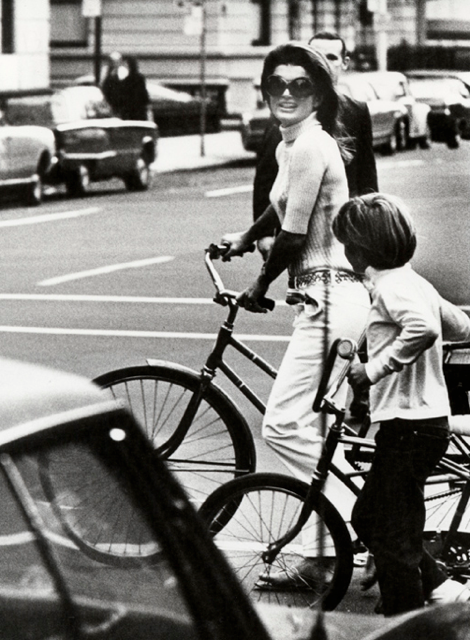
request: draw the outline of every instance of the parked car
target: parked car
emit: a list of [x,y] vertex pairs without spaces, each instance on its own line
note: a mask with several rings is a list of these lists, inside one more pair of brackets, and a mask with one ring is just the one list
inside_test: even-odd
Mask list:
[[365,73],[351,72],[342,75],[339,82],[339,90],[345,94],[357,100],[367,103],[370,112],[372,124],[373,146],[389,154],[405,149],[407,144],[407,122],[409,118],[407,108],[399,102],[393,100],[381,98]]
[[[195,134],[200,132],[201,122],[201,111],[203,102],[201,96],[193,96],[187,92],[171,89],[153,81],[147,81],[147,87],[151,101],[151,109],[154,120],[158,125],[161,136],[169,136]],[[205,104],[205,132],[210,133],[221,132],[221,117],[218,106],[215,100],[206,97]]]
[[392,71],[382,71],[380,72],[367,72],[363,74],[367,80],[374,88],[381,99],[391,101],[395,101],[406,107],[408,114],[405,120],[405,136],[407,146],[415,146],[417,143],[421,148],[426,149],[430,147],[431,141],[431,133],[428,118],[431,108],[426,104],[417,101],[413,95],[410,88],[408,78],[403,73]]
[[470,92],[464,83],[459,78],[437,77],[415,77],[409,74],[410,88],[417,101],[430,105],[431,111],[428,117],[433,140],[446,143],[449,148],[458,148],[462,138],[470,139]]
[[250,601],[182,489],[127,410],[104,391],[82,377],[23,362],[0,359],[0,493],[2,508],[0,523],[0,599],[2,640],[83,640],[94,637],[103,640],[312,640],[319,638],[359,640],[366,637],[382,638],[378,630],[383,627],[388,640],[406,637],[427,637],[430,628],[439,629],[443,639],[447,629],[454,639],[454,629],[468,628],[468,604],[450,605],[396,617],[394,621],[375,615],[362,616],[331,612],[319,617],[314,611],[277,605],[255,605]]
[[43,193],[43,185],[46,175],[50,171],[55,154],[55,148],[54,135],[48,128],[31,125],[15,126],[9,123],[3,112],[0,112],[0,186],[2,194],[13,190],[20,195],[28,205],[35,206],[41,204]]
[[13,124],[34,124],[51,128],[55,137],[55,152],[57,161],[44,179],[50,184],[65,183],[68,194],[76,197],[84,195],[91,181],[105,180],[114,177],[121,177],[129,190],[146,190],[150,183],[150,165],[156,159],[158,131],[156,123],[144,121],[126,121],[112,116],[111,110],[99,88],[92,86],[74,86],[57,91],[49,95],[10,98],[7,103],[7,119]]
[[266,128],[270,119],[271,113],[267,106],[262,106],[253,112],[247,112],[242,114],[240,126],[240,132],[243,146],[245,150],[257,153],[261,150],[262,142]]
[[[199,133],[201,129],[201,113],[202,97],[194,96],[185,91],[177,90],[167,87],[153,80],[147,80],[146,85],[151,100],[150,109],[150,118],[156,122],[161,137],[195,134]],[[205,102],[206,107],[205,120],[205,132],[210,133],[221,132],[221,113],[216,100],[208,97]],[[83,86],[95,86],[95,78],[91,75],[85,75],[77,78],[75,84]]]

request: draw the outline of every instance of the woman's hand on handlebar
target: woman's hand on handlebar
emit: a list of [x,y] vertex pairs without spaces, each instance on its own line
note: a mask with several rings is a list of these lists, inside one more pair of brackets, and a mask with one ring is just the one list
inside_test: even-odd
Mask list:
[[254,249],[254,245],[246,240],[246,232],[236,232],[223,235],[221,240],[221,244],[227,247],[227,251],[222,256],[222,261],[230,261],[233,256],[241,256],[247,252],[252,252]]
[[253,313],[266,313],[268,309],[265,303],[266,299],[265,294],[268,288],[264,283],[257,279],[253,284],[238,295],[237,300],[238,305]]

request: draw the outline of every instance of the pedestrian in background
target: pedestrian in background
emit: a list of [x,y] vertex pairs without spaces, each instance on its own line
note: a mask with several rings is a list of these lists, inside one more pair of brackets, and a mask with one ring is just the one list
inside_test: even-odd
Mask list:
[[470,320],[465,313],[441,297],[432,285],[414,271],[409,263],[416,249],[416,233],[412,219],[403,203],[393,197],[377,193],[352,199],[341,208],[333,223],[334,234],[344,246],[346,256],[356,272],[365,274],[365,284],[371,295],[372,303],[367,324],[368,362],[352,364],[349,375],[350,384],[355,388],[370,387],[371,421],[379,424],[373,461],[352,514],[352,524],[360,539],[374,555],[384,614],[390,616],[422,607],[427,603],[443,603],[470,600],[470,590],[459,582],[452,580],[424,548],[423,537],[425,521],[424,487],[426,480],[448,447],[450,406],[443,371],[443,341],[467,341],[470,337]]
[[109,55],[108,64],[101,86],[104,95],[114,114],[119,117],[122,117],[123,97],[123,81],[128,73],[127,67],[124,64],[123,57],[119,52],[115,51]]
[[[339,100],[339,120],[343,127],[343,136],[350,153],[346,166],[349,196],[351,197],[377,191],[378,183],[375,157],[372,144],[372,128],[370,115],[367,105],[338,92]],[[282,138],[276,118],[272,117],[265,133],[262,148],[259,153],[254,181],[253,200],[253,216],[255,221],[264,212],[269,203],[269,194],[277,174],[278,168],[275,153],[278,145]],[[349,57],[344,40],[335,32],[323,31],[313,35],[308,45],[324,54],[328,62],[336,88],[342,74],[349,66]],[[264,258],[272,245],[273,239],[271,234],[258,242],[258,247]]]
[[149,120],[150,97],[148,92],[144,75],[139,71],[137,59],[133,56],[126,56],[125,61],[128,72],[126,77],[122,80],[121,87],[122,94],[121,107],[121,118],[128,120]]

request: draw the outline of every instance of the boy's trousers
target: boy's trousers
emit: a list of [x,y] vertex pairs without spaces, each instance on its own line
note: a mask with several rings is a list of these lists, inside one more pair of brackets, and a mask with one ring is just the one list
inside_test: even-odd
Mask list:
[[381,423],[376,439],[377,447],[372,465],[352,513],[352,524],[360,539],[374,555],[383,603],[384,614],[388,616],[423,607],[432,590],[444,582],[448,577],[423,546],[423,533],[425,522],[424,488],[426,480],[447,449],[449,438],[447,418],[434,418],[426,420],[407,420],[397,419]]

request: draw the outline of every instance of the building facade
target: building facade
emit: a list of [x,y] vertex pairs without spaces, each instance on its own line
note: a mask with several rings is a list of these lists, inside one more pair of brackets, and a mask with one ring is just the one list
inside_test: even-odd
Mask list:
[[21,94],[46,90],[50,84],[50,62],[49,58],[50,26],[50,11],[49,0],[0,0],[0,60],[1,76],[0,95]]
[[[105,55],[115,50],[138,57],[141,69],[146,76],[170,86],[197,90],[203,81],[212,92],[222,88],[228,113],[238,113],[252,108],[256,100],[254,84],[259,77],[264,57],[272,46],[290,39],[308,40],[315,31],[327,29],[337,31],[344,37],[350,50],[355,53],[363,51],[383,65],[389,48],[404,46],[412,47],[434,43],[444,46],[470,46],[470,23],[466,7],[468,0],[95,0],[101,7],[101,20],[83,17],[83,0],[51,0],[51,82],[58,86],[72,82],[79,75],[92,74],[97,62],[101,66]],[[99,39],[95,30],[99,26]]]

